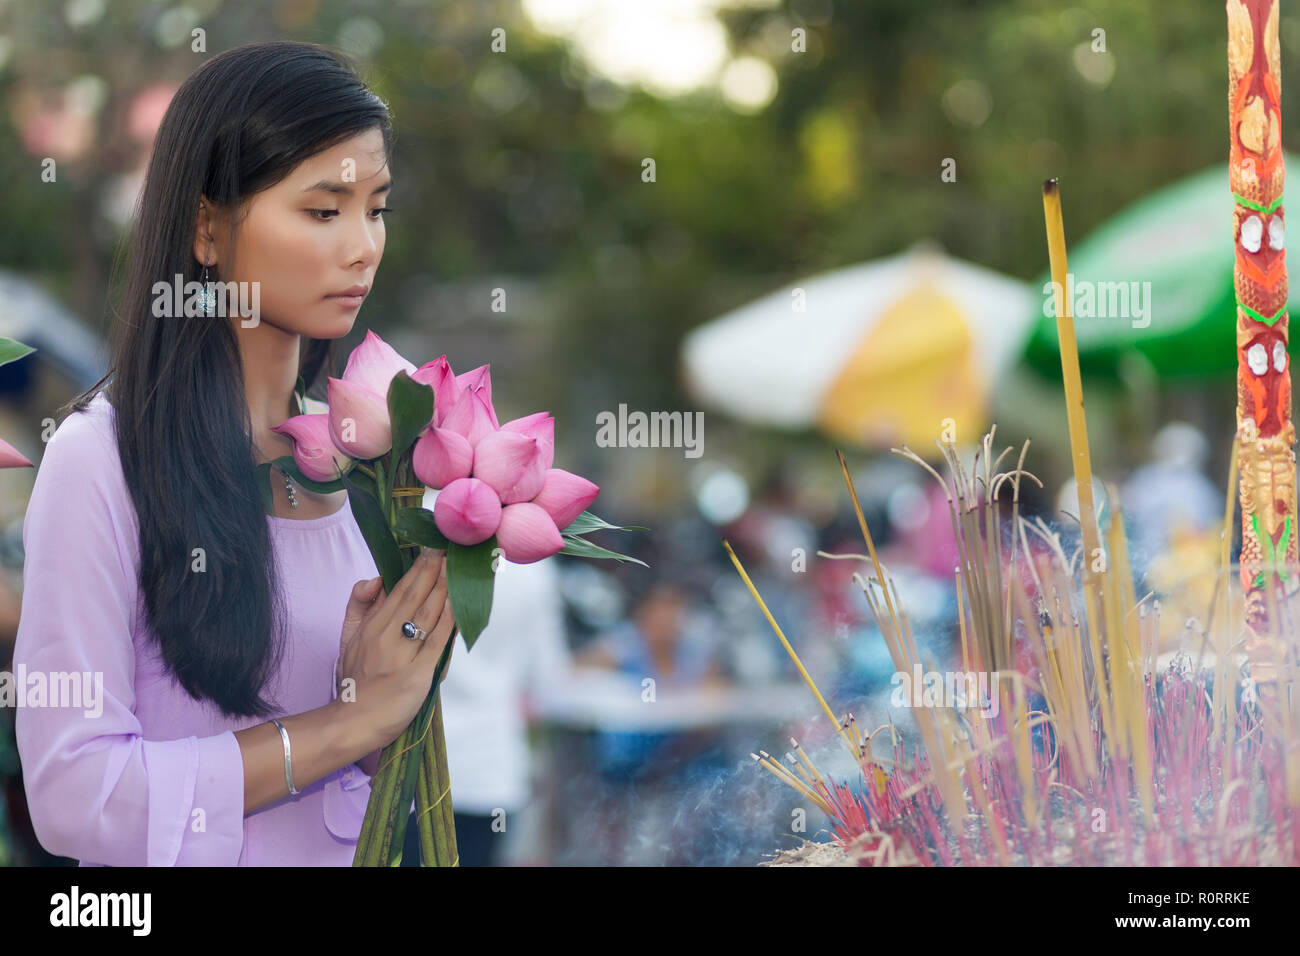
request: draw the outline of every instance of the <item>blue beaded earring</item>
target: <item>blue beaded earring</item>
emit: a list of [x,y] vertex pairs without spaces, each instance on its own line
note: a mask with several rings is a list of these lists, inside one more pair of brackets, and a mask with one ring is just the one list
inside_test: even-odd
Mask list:
[[208,280],[208,267],[205,263],[203,270],[201,281],[203,287],[200,300],[202,306],[203,314],[208,317],[216,315],[216,293],[214,289],[210,287]]

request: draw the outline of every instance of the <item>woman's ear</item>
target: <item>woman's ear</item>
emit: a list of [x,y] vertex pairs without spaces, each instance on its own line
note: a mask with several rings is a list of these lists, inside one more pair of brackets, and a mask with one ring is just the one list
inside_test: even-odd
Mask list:
[[197,261],[210,267],[217,265],[217,235],[219,226],[213,205],[206,197],[201,197],[196,223],[193,252]]

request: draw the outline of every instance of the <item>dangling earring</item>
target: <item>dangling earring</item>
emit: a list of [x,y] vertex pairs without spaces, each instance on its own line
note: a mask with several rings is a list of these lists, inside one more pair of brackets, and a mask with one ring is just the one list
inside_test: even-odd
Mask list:
[[208,279],[208,267],[205,263],[201,280],[203,288],[201,294],[201,302],[204,316],[210,317],[216,315],[216,294],[214,289],[209,286]]

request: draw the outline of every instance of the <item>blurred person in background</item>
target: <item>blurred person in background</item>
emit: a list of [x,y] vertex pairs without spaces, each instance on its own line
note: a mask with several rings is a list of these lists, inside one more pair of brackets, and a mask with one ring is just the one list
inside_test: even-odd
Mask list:
[[[641,586],[640,596],[634,599],[631,617],[585,648],[574,659],[578,666],[611,669],[642,681],[653,678],[655,694],[667,691],[730,686],[717,648],[708,635],[697,628],[691,611],[692,593],[681,572],[661,572]],[[596,749],[603,774],[612,779],[627,780],[653,776],[665,769],[681,769],[677,762],[698,753],[698,742],[691,735],[678,732],[601,731],[597,736]]]
[[1172,422],[1160,430],[1154,438],[1152,460],[1135,471],[1121,491],[1129,535],[1131,563],[1147,587],[1156,591],[1162,604],[1159,622],[1159,650],[1173,650],[1186,638],[1185,627],[1190,618],[1203,618],[1213,601],[1225,504],[1224,495],[1204,473],[1210,445],[1199,428],[1184,422]]
[[1141,566],[1165,552],[1181,533],[1218,532],[1224,513],[1224,496],[1203,473],[1209,455],[1209,444],[1200,430],[1186,422],[1173,422],[1161,429],[1154,438],[1152,460],[1135,470],[1123,489],[1123,505],[1132,530],[1132,549]]
[[[699,571],[669,557],[650,561],[652,571],[637,567],[627,578],[633,590],[630,617],[583,649],[574,659],[579,666],[612,670],[628,676],[646,708],[646,727],[598,729],[589,740],[588,763],[596,768],[599,798],[583,828],[609,850],[616,865],[645,863],[659,859],[653,846],[667,846],[667,865],[689,864],[693,848],[673,844],[671,823],[680,791],[694,780],[718,774],[727,762],[720,751],[721,729],[711,717],[691,718],[694,703],[690,692],[730,686],[712,633],[696,610]],[[666,730],[653,708],[671,695],[677,699],[673,709],[679,718]]]
[[619,624],[608,634],[594,641],[579,654],[576,663],[580,666],[608,668],[642,678],[652,676],[660,686],[675,687],[727,684],[723,669],[715,648],[705,636],[689,631],[689,595],[684,585],[671,578],[661,578],[650,584],[637,602],[630,619]]

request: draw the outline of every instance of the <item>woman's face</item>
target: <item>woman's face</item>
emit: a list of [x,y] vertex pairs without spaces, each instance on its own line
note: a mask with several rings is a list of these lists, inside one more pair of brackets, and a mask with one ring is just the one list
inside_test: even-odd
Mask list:
[[[303,161],[281,182],[255,195],[245,206],[232,251],[226,233],[220,235],[227,251],[223,258],[213,247],[196,242],[196,257],[217,255],[216,274],[221,282],[259,283],[257,299],[251,297],[251,286],[240,286],[242,299],[258,305],[257,321],[291,334],[323,339],[341,338],[351,330],[364,296],[339,297],[362,286],[368,293],[385,248],[385,228],[382,212],[391,180],[381,131],[373,128]],[[238,303],[229,304],[227,315],[246,330],[254,329],[253,320],[237,314]],[[200,216],[200,234],[205,226],[205,216]]]

